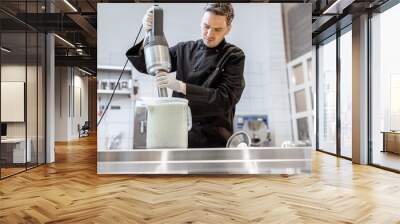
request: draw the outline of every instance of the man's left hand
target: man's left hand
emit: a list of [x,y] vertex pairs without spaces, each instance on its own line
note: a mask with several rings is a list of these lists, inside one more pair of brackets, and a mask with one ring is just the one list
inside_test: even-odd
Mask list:
[[171,73],[161,72],[163,73],[158,73],[156,76],[156,81],[159,88],[168,88],[180,93],[186,94],[186,84],[176,79],[176,76]]

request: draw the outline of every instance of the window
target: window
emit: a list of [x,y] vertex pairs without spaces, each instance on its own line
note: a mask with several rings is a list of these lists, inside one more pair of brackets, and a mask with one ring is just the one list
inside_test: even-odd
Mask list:
[[302,90],[297,91],[294,93],[295,97],[295,103],[296,111],[297,113],[306,111],[307,107],[306,102],[306,93],[304,89]]
[[303,145],[311,146],[316,141],[310,137],[315,136],[313,123],[314,118],[313,103],[313,97],[312,90],[314,87],[313,83],[311,62],[312,52],[305,54],[288,63],[288,77],[291,77],[291,81],[289,83],[289,93],[291,101],[291,106],[292,110],[291,117],[293,127],[294,135],[294,140],[296,144]]
[[381,13],[374,15],[371,20],[372,44],[372,53],[371,93],[371,117],[372,123],[371,127],[372,139],[372,163],[378,165],[396,170],[400,170],[400,108],[399,102],[400,96],[400,65],[399,61],[400,43],[400,33],[398,30],[398,23],[400,20],[400,6],[399,4]]
[[340,117],[341,125],[340,123],[341,142],[340,151],[342,156],[350,158],[352,157],[352,34],[351,30],[341,35],[340,40]]
[[318,51],[318,61],[319,65],[318,74],[318,86],[319,92],[318,101],[318,115],[319,121],[317,125],[319,130],[318,137],[319,148],[320,150],[332,153],[336,153],[336,39],[332,38],[333,39],[326,43],[319,46]]
[[309,125],[307,117],[303,118],[297,119],[298,137],[299,140],[304,141],[310,141],[310,138],[309,133],[310,133],[309,129]]
[[304,83],[304,77],[302,64],[299,64],[293,67],[293,75],[292,80],[293,78],[293,82],[295,85],[299,85]]

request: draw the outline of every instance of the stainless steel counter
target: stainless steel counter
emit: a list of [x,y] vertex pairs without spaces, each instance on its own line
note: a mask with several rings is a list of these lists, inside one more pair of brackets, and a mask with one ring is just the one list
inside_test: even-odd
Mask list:
[[266,147],[264,148],[233,149],[219,148],[195,149],[171,149],[117,150],[99,151],[97,157],[98,158],[97,169],[97,174],[286,174],[307,173],[311,172],[311,147],[286,148]]

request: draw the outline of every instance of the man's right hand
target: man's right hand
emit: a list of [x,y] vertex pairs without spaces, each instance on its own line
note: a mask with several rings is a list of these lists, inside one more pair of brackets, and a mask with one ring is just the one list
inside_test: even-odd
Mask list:
[[148,9],[144,16],[142,20],[143,29],[144,29],[146,33],[152,30],[153,20],[153,16],[154,6],[152,6],[152,7]]

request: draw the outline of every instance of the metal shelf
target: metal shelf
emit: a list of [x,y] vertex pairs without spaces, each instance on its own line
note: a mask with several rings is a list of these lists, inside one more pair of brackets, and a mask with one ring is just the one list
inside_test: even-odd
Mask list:
[[[97,92],[99,94],[112,94],[113,92],[113,90],[106,90],[98,89]],[[131,91],[129,90],[117,90],[116,89],[115,94],[125,94],[130,95],[131,93]]]
[[[99,70],[105,70],[118,71],[122,71],[123,67],[121,66],[104,65],[103,65],[100,65],[96,68]],[[130,67],[126,66],[125,68],[125,72],[130,72],[133,70]]]

